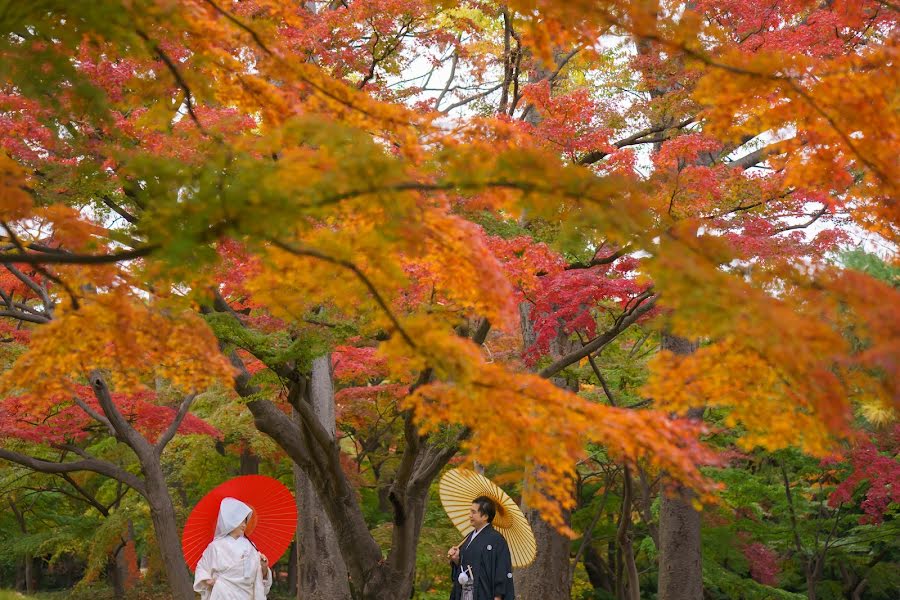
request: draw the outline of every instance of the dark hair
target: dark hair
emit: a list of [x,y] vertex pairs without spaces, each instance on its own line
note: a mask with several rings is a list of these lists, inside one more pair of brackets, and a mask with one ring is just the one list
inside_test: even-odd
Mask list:
[[488,523],[492,523],[496,513],[495,502],[490,498],[486,496],[479,496],[472,501],[473,504],[477,504],[479,512],[488,518]]

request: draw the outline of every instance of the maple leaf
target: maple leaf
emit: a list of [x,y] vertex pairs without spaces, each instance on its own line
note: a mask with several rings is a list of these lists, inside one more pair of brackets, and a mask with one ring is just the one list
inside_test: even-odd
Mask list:
[[150,306],[118,289],[85,300],[80,309],[63,310],[52,322],[39,328],[32,336],[27,349],[0,378],[0,389],[7,393],[17,390],[26,390],[48,402],[50,398],[64,393],[94,369],[106,370],[114,387],[121,391],[137,390],[157,376],[165,379],[178,388],[189,391],[201,390],[217,381],[227,380],[232,372],[227,360],[220,354],[214,336],[196,315],[182,311],[164,311]]

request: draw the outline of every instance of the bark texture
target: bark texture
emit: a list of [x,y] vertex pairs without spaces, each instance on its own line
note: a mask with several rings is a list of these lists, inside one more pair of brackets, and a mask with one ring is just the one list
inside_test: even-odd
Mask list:
[[[299,520],[297,535],[298,553],[298,600],[348,600],[350,596],[347,569],[338,547],[335,534],[321,501],[308,477],[295,464],[294,471]],[[325,355],[314,360],[310,378],[308,399],[320,423],[334,439],[336,426],[335,417],[334,391],[332,378],[331,355]]]
[[658,600],[701,600],[703,595],[700,535],[700,514],[689,503],[682,499],[663,496],[660,511],[660,552]]
[[[543,520],[537,511],[523,507],[535,536],[538,550],[536,558],[532,565],[514,572],[516,594],[517,600],[543,600],[570,597],[572,580],[570,565],[571,541]],[[526,348],[534,343],[535,337],[530,303],[524,302],[519,306],[523,335],[523,343]],[[565,355],[565,339],[559,339],[553,345],[550,352],[555,356]],[[560,387],[572,389],[573,383],[560,378],[553,378],[553,382]],[[569,522],[569,513],[564,513],[564,519]]]
[[[658,600],[701,600],[703,595],[701,549],[701,522],[700,513],[691,505],[689,492],[685,491],[684,495],[679,497],[670,497],[663,495],[660,510],[660,524],[659,529],[660,547],[658,593]],[[661,342],[662,349],[683,355],[692,354],[698,346],[689,340],[664,333]],[[702,417],[703,407],[689,410],[688,416],[696,418]]]

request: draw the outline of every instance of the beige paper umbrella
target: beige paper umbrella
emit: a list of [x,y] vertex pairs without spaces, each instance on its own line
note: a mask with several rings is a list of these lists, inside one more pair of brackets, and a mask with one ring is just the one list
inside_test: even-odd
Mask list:
[[502,489],[488,479],[474,471],[466,469],[454,469],[447,472],[442,478],[439,485],[440,498],[444,508],[453,523],[464,536],[473,530],[469,520],[469,513],[473,500],[480,496],[485,496],[495,501],[496,513],[492,525],[506,540],[510,548],[513,568],[521,568],[530,565],[536,557],[536,542],[530,526],[522,511]]

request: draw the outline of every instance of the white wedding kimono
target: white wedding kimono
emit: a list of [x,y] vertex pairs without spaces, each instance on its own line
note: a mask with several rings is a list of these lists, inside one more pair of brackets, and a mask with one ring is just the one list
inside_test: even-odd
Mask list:
[[[205,550],[197,565],[195,573],[194,590],[200,593],[202,600],[264,600],[272,584],[271,570],[263,579],[259,552],[244,535],[234,538],[229,534],[241,524],[252,512],[249,506],[233,498],[226,498],[221,502],[215,537]],[[211,588],[208,583],[208,579],[215,582]]]

